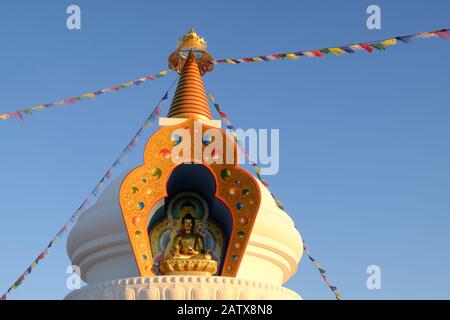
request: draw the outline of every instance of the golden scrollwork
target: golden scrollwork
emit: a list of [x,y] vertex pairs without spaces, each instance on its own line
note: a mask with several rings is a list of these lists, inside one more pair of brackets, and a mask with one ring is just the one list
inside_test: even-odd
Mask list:
[[[119,200],[125,224],[138,268],[141,276],[151,276],[155,275],[151,246],[148,234],[148,223],[153,215],[157,204],[167,196],[166,185],[171,173],[179,164],[173,162],[171,158],[166,156],[175,146],[173,135],[179,129],[186,129],[190,134],[192,153],[189,162],[201,164],[210,171],[215,180],[216,188],[215,197],[224,203],[231,215],[232,225],[227,250],[220,274],[224,276],[236,276],[255,221],[261,200],[260,190],[255,178],[248,172],[238,166],[238,156],[237,147],[233,140],[225,131],[202,124],[198,131],[198,122],[193,117],[177,125],[160,128],[147,142],[144,153],[144,163],[130,172],[123,181],[119,193]],[[201,153],[195,152],[194,141],[195,137],[210,129],[218,130],[223,137],[222,150],[226,150],[228,142],[233,145],[233,163],[210,163],[203,159],[204,150],[207,146],[202,145]],[[170,271],[172,267],[175,272],[189,272],[193,270],[208,272],[214,271],[214,260],[200,259],[193,256],[183,262],[169,257],[162,269]]]

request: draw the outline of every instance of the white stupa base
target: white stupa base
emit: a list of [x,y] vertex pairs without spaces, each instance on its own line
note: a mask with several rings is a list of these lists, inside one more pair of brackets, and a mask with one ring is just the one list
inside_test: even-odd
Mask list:
[[283,287],[256,281],[227,277],[205,276],[156,276],[146,278],[140,277],[128,278],[91,285],[82,288],[69,293],[64,300],[299,300],[303,299],[293,291]]

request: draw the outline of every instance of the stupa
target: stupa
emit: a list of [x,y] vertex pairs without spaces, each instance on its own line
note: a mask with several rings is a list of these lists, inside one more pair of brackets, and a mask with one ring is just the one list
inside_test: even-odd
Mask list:
[[65,299],[163,300],[230,299],[236,300],[259,299],[301,299],[299,294],[283,286],[296,271],[302,255],[302,240],[291,218],[278,207],[269,190],[249,173],[238,165],[238,145],[221,127],[221,121],[213,119],[205,91],[202,76],[213,70],[213,60],[206,50],[206,42],[193,29],[178,40],[176,51],[169,56],[169,67],[178,73],[180,77],[167,117],[159,119],[159,128],[146,143],[143,164],[114,180],[100,196],[97,202],[82,214],[67,240],[67,251],[73,265],[79,266],[82,278],[87,285],[68,294]]

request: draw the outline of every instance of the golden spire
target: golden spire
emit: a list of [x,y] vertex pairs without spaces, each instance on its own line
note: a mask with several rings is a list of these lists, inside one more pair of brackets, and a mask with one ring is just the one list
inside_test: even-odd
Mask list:
[[199,37],[193,27],[187,34],[179,39],[177,45],[177,50],[169,56],[169,67],[180,74],[180,78],[177,87],[168,115],[168,117],[179,118],[187,118],[192,117],[204,119],[212,119],[204,85],[203,86],[202,75],[207,72],[212,70],[214,65],[212,57],[206,52],[206,43],[204,39]]

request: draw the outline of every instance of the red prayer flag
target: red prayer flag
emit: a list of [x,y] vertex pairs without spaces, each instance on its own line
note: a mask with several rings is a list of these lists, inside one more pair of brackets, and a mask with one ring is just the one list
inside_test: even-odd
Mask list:
[[20,111],[15,111],[17,112],[10,112],[7,114],[11,116],[15,116],[17,117],[21,120],[24,121],[24,119]]
[[323,57],[324,55],[324,53],[318,50],[314,51],[311,52],[317,57]]
[[364,49],[370,53],[374,50],[373,49],[371,45],[369,44],[359,44],[359,46],[360,46]]
[[433,32],[438,35],[440,37],[444,39],[446,39],[450,38],[450,31],[446,30],[442,30],[438,31]]

